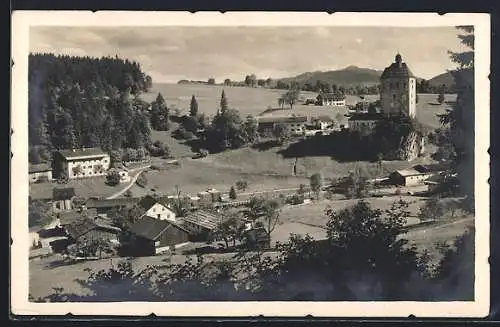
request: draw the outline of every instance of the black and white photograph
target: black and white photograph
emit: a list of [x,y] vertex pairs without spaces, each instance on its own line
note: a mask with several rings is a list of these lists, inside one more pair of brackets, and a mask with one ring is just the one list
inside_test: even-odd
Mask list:
[[16,12],[13,17],[13,74],[11,186],[11,275],[13,306],[22,314],[190,315],[387,316],[487,316],[489,307],[489,87],[490,37],[488,14],[353,13],[326,15],[310,13],[140,13]]

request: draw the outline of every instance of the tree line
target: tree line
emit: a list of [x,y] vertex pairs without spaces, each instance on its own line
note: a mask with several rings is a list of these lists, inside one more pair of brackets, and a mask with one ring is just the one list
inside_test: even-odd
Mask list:
[[108,57],[96,58],[68,56],[56,56],[52,54],[29,54],[29,157],[31,164],[49,160],[52,150],[87,147],[100,147],[106,150],[122,148],[138,148],[150,143],[149,117],[147,111],[149,104],[138,97],[141,92],[145,92],[152,86],[152,79],[142,71],[139,63],[125,59]]

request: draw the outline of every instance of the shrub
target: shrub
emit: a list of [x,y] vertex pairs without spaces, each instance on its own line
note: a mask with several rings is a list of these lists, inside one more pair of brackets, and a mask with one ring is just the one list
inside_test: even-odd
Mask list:
[[143,188],[147,186],[148,181],[147,178],[144,173],[140,173],[140,174],[137,179],[136,182],[137,185]]
[[110,170],[106,176],[106,183],[111,186],[114,186],[119,184],[120,182],[120,175],[118,171],[114,170],[111,171]]
[[229,193],[229,195],[230,199],[235,200],[237,198],[237,194],[235,189],[234,186],[231,186]]

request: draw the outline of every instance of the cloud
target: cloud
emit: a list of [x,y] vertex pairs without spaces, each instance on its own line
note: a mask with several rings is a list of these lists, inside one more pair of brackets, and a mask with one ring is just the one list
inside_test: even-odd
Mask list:
[[457,50],[461,47],[454,27],[425,28],[353,27],[325,27],[50,27],[36,27],[31,30],[30,46],[33,51],[43,50],[48,52],[95,56],[116,55],[140,62],[142,67],[158,82],[173,81],[181,76],[186,79],[205,79],[213,77],[219,80],[226,78],[242,80],[246,74],[254,73],[260,77],[282,77],[320,69],[327,70],[342,68],[350,65],[378,69],[382,69],[393,61],[395,53],[399,50],[416,75],[428,78],[441,73],[453,67],[446,50]]

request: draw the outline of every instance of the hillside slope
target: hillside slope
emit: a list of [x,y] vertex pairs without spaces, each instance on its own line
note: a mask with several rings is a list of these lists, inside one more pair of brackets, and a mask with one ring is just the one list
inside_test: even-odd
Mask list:
[[357,66],[350,66],[343,69],[323,72],[319,71],[303,73],[294,77],[283,78],[279,80],[287,83],[296,82],[303,84],[309,83],[314,85],[318,81],[326,82],[330,84],[345,85],[357,85],[355,84],[373,85],[378,83],[382,72],[372,69],[356,67]]

